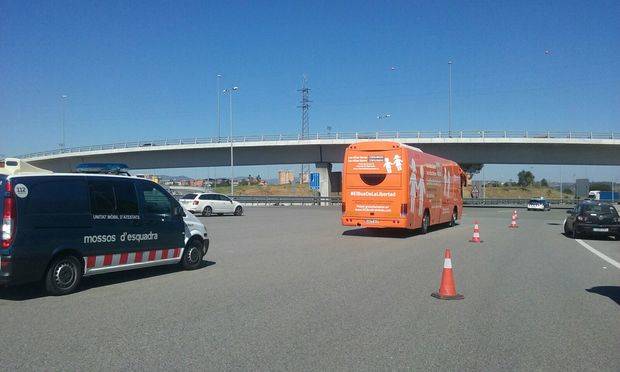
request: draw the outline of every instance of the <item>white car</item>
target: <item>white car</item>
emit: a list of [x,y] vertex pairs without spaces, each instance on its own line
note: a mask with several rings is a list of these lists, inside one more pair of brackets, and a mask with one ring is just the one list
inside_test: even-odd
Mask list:
[[208,250],[209,244],[209,240],[207,230],[203,223],[190,212],[184,208],[184,214],[183,219],[185,227],[185,241],[186,247],[189,240],[193,238],[198,239],[204,243],[204,247],[203,248],[205,252]]
[[550,212],[551,208],[550,205],[548,201],[542,198],[540,199],[532,199],[528,202],[527,207],[527,211],[534,210],[545,211],[549,210]]
[[229,214],[240,216],[243,214],[243,207],[239,202],[235,201],[224,195],[216,193],[191,193],[183,196],[180,200],[181,205],[190,212],[204,216]]

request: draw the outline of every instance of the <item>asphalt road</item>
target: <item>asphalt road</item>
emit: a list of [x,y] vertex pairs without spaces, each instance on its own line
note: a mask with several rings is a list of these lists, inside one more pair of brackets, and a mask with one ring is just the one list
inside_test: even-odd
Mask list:
[[[618,370],[620,363],[620,270],[577,242],[561,235],[564,211],[538,212],[520,211],[519,229],[508,229],[510,209],[467,209],[461,225],[420,235],[348,230],[339,225],[339,209],[302,207],[264,208],[248,208],[244,217],[210,217],[204,219],[213,240],[205,267],[191,273],[166,267],[87,278],[80,292],[64,297],[45,297],[34,286],[0,290],[0,311],[4,320],[0,330],[0,353],[3,369],[69,370],[136,369],[341,370],[375,369],[456,370]],[[438,289],[445,248],[451,248],[457,289],[466,299],[459,301],[439,301],[429,295]],[[584,239],[585,243],[613,260],[620,261],[619,241]],[[479,219],[483,244],[469,244],[473,219]]]

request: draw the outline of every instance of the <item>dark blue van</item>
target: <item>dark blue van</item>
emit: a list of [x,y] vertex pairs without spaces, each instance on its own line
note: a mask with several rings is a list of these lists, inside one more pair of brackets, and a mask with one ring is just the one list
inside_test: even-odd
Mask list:
[[42,281],[49,294],[58,295],[70,293],[77,288],[83,276],[155,265],[179,264],[188,270],[199,267],[208,248],[209,242],[203,224],[193,228],[184,222],[185,212],[176,200],[164,189],[152,181],[127,176],[82,174],[0,175],[0,214],[2,218],[2,234],[0,250],[0,284],[6,285]]

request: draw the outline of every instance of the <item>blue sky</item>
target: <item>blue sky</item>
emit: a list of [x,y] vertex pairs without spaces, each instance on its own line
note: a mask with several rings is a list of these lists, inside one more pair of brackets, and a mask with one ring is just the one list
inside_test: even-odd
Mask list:
[[[234,99],[235,134],[297,133],[300,127],[299,94],[302,73],[308,76],[311,93],[311,132],[363,130],[447,130],[448,59],[453,61],[453,129],[620,131],[620,1],[429,2],[407,1],[398,2],[146,1],[0,1],[0,128],[4,134],[0,152],[8,155],[55,148],[60,141],[61,94],[68,95],[66,115],[66,144],[72,146],[133,140],[216,135],[216,74],[223,74],[223,86],[239,85],[240,90]],[[571,167],[578,178],[588,171],[591,178],[620,176],[615,167]],[[511,178],[514,166],[488,166],[487,178]],[[262,172],[273,175],[279,166],[240,169],[238,174]],[[228,132],[227,104],[223,99],[222,131]],[[558,167],[534,167],[537,172],[556,176]],[[207,170],[176,170],[167,173],[204,174]],[[376,115],[390,113],[389,119],[378,120]]]

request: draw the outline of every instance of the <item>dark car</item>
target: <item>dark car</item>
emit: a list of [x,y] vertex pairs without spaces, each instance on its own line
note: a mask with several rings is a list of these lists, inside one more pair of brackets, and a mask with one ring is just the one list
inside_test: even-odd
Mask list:
[[574,238],[584,235],[615,236],[617,240],[620,236],[620,217],[618,212],[612,204],[596,201],[582,201],[573,209],[567,211],[568,215],[564,223],[564,230],[565,234]]

